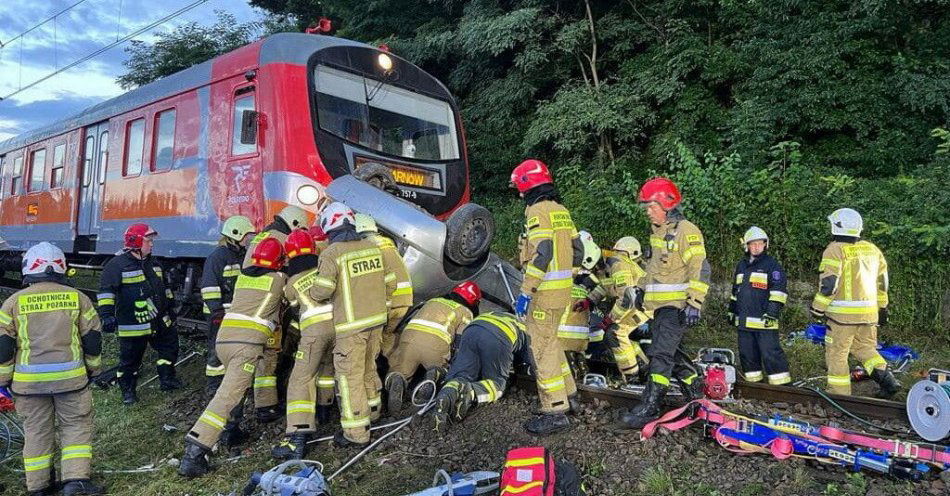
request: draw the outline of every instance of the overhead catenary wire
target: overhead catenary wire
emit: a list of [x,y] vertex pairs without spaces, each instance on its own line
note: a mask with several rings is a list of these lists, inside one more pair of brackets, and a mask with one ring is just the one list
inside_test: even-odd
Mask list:
[[49,74],[24,86],[1,98],[0,101],[8,99],[45,81],[61,73],[85,62],[131,39],[160,25],[193,9],[211,0],[195,0],[195,1],[164,17],[148,25],[136,30],[117,40]]
[[19,39],[49,22],[54,20],[59,16],[85,2],[87,0],[78,0],[78,1],[48,17],[37,24],[5,41],[0,40],[0,49]]

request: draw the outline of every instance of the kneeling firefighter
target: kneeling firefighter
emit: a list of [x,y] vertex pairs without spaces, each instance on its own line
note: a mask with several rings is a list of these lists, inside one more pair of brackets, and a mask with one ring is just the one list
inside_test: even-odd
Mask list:
[[530,340],[523,324],[511,314],[500,312],[488,312],[473,319],[464,329],[458,341],[458,347],[451,361],[445,384],[436,396],[436,410],[434,416],[435,430],[446,429],[449,421],[460,422],[474,405],[494,402],[503,395],[512,366],[517,357],[526,362],[532,357],[529,350]]
[[[213,398],[185,438],[186,444],[185,453],[179,468],[179,474],[186,477],[195,477],[203,475],[209,471],[208,455],[224,431],[234,432],[239,430],[235,409],[241,408],[245,395],[254,382],[256,370],[264,354],[264,346],[278,325],[287,275],[280,271],[284,264],[284,251],[280,242],[273,238],[267,238],[257,244],[251,257],[252,265],[243,269],[236,282],[232,306],[223,319],[216,343],[216,351],[225,368],[224,378]],[[233,433],[230,437],[240,438]]]
[[65,280],[66,260],[63,251],[46,241],[29,248],[23,258],[23,282],[29,286],[13,294],[0,306],[0,389],[12,388],[16,411],[23,421],[24,442],[22,451],[27,490],[31,496],[55,494],[53,471],[54,446],[58,430],[61,450],[63,493],[67,495],[83,495],[103,494],[103,489],[90,483],[93,433],[93,401],[88,379],[99,374],[101,363],[101,344],[100,321],[91,300],[81,292],[67,285]]
[[811,310],[813,315],[820,319],[827,319],[828,329],[825,341],[825,351],[828,374],[828,392],[851,395],[850,371],[848,365],[848,354],[854,355],[871,374],[871,378],[880,386],[878,397],[891,397],[899,391],[900,385],[877,350],[877,327],[887,322],[888,291],[888,272],[887,263],[880,249],[871,242],[860,238],[863,228],[863,219],[857,211],[849,208],[835,210],[829,217],[833,241],[825,248],[820,265],[819,290],[814,297]]
[[429,300],[417,311],[413,314],[402,332],[395,349],[390,356],[390,368],[385,381],[388,398],[388,408],[391,415],[402,411],[405,390],[408,382],[421,365],[426,371],[425,379],[433,381],[432,389],[427,386],[420,393],[423,398],[429,398],[434,393],[436,385],[444,378],[451,355],[451,346],[456,337],[478,313],[478,305],[482,296],[480,288],[473,282],[466,281],[459,284],[447,295]]
[[747,256],[740,260],[735,271],[729,310],[729,315],[738,329],[739,356],[745,380],[755,382],[762,381],[764,368],[769,384],[785,384],[791,382],[789,364],[779,339],[779,316],[787,299],[785,272],[781,265],[767,253],[769,239],[765,231],[753,225],[746,232],[742,240]]

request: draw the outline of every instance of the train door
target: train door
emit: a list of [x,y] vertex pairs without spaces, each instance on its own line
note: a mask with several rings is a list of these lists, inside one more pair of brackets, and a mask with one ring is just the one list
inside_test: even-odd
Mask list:
[[91,126],[86,127],[82,149],[82,160],[80,181],[79,210],[77,218],[77,233],[81,236],[95,236],[99,234],[101,214],[101,203],[106,175],[106,170],[108,159],[108,143],[109,137],[108,122],[102,122]]

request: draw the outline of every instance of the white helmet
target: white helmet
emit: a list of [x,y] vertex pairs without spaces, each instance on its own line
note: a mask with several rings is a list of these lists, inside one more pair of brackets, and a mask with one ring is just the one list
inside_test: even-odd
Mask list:
[[584,268],[590,270],[597,264],[601,257],[601,249],[594,241],[591,234],[586,231],[582,230],[577,233],[583,245],[583,259],[580,265]]
[[354,217],[356,230],[359,233],[364,233],[371,232],[378,233],[378,227],[373,217],[367,214],[361,213],[356,213]]
[[640,258],[642,254],[642,250],[640,242],[634,237],[628,235],[617,240],[613,248],[614,251],[618,251],[626,253],[630,258],[635,260]]
[[742,243],[744,248],[748,251],[748,243],[757,240],[761,240],[765,241],[767,247],[768,246],[769,238],[766,232],[762,229],[756,226],[751,226],[745,233],[742,238]]
[[309,218],[307,212],[298,206],[292,205],[288,205],[281,210],[277,215],[277,217],[283,220],[292,230],[297,228],[306,229],[308,226]]
[[22,264],[22,273],[24,276],[48,273],[48,269],[57,274],[65,274],[66,270],[66,261],[64,253],[61,249],[48,242],[41,242],[29,248],[23,257]]
[[863,220],[860,214],[856,211],[850,208],[842,208],[833,212],[828,218],[831,224],[832,235],[855,237],[859,237],[863,229]]
[[320,214],[320,226],[324,233],[328,233],[331,231],[344,225],[344,221],[349,221],[349,223],[355,227],[356,223],[353,211],[347,206],[340,202],[333,202],[326,207]]

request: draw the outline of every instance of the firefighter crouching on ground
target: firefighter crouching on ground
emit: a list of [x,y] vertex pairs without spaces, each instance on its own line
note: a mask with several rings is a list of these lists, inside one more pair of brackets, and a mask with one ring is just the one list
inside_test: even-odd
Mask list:
[[225,374],[221,384],[213,398],[185,438],[186,444],[185,453],[179,467],[179,474],[186,477],[195,477],[203,475],[209,471],[208,455],[221,436],[223,431],[234,431],[239,429],[233,413],[235,409],[241,406],[248,389],[252,386],[256,369],[262,358],[265,344],[271,336],[278,324],[287,276],[280,271],[284,263],[284,252],[281,243],[273,238],[267,238],[257,244],[252,255],[252,265],[243,269],[236,282],[232,306],[225,315],[217,336],[216,351],[225,367]]
[[825,346],[826,364],[828,372],[828,392],[851,395],[850,371],[848,365],[849,352],[859,360],[880,388],[877,397],[890,398],[900,389],[900,384],[876,349],[877,341],[877,327],[887,323],[888,289],[888,272],[886,260],[876,245],[860,238],[863,227],[863,220],[858,212],[848,207],[834,211],[829,217],[833,240],[825,249],[820,265],[819,292],[814,296],[811,312],[820,319],[827,319],[828,327]]
[[161,391],[177,390],[182,386],[175,373],[175,366],[179,351],[178,331],[173,325],[173,294],[165,285],[162,267],[152,256],[153,238],[159,234],[145,224],[133,224],[124,233],[124,251],[107,262],[103,268],[100,278],[100,291],[98,295],[99,314],[102,322],[102,331],[108,333],[117,332],[119,344],[119,361],[117,377],[125,405],[131,405],[137,401],[136,390],[138,374],[146,348],[150,344],[158,354],[157,367]]
[[209,398],[214,395],[224,375],[224,367],[215,353],[215,345],[217,333],[224,316],[232,301],[235,281],[240,273],[242,264],[248,244],[255,233],[254,225],[247,217],[236,215],[225,220],[221,230],[222,237],[214,251],[206,258],[203,268],[200,289],[204,304],[203,311],[209,324],[206,360],[206,394]]
[[745,380],[752,382],[762,381],[764,369],[769,384],[785,384],[791,382],[788,361],[780,343],[779,334],[779,317],[787,299],[787,281],[783,267],[766,252],[770,241],[767,235],[760,227],[753,226],[746,231],[742,243],[747,255],[740,260],[735,271],[729,308],[729,316],[738,329],[738,340],[739,356]]
[[638,200],[644,207],[652,225],[652,233],[650,237],[651,252],[645,267],[646,274],[643,278],[643,309],[648,315],[652,314],[649,378],[640,403],[621,418],[628,428],[639,429],[659,416],[662,401],[669,389],[671,379],[676,377],[688,398],[694,396],[697,389],[701,389],[701,381],[694,371],[678,364],[674,358],[688,327],[698,324],[710,280],[710,267],[706,257],[703,235],[697,227],[686,219],[678,208],[682,198],[675,184],[666,178],[655,178],[648,181],[641,187]]
[[99,374],[101,362],[100,320],[90,298],[65,283],[66,261],[62,250],[45,241],[30,248],[23,257],[23,282],[29,286],[13,294],[0,307],[0,388],[10,387],[15,398],[16,411],[23,421],[24,443],[22,451],[27,488],[30,495],[58,494],[53,487],[53,453],[58,423],[64,495],[103,494],[103,489],[90,483],[93,428],[93,400],[88,380]]
[[520,256],[524,273],[522,288],[515,307],[516,315],[525,321],[536,366],[535,372],[538,389],[541,415],[526,422],[523,428],[536,435],[546,435],[566,429],[571,424],[565,414],[572,409],[568,397],[576,394],[576,386],[565,356],[557,337],[557,332],[562,316],[571,300],[574,270],[574,241],[577,240],[578,267],[583,250],[570,214],[560,203],[550,172],[545,164],[539,160],[529,159],[518,165],[511,173],[511,182],[526,203],[524,241]]
[[[284,294],[295,314],[294,319],[301,332],[293,367],[288,380],[286,406],[286,434],[279,444],[272,449],[272,455],[279,459],[302,459],[306,457],[308,440],[316,430],[316,417],[319,398],[317,392],[317,378],[318,368],[323,368],[331,361],[335,336],[332,304],[312,300],[308,293],[317,274],[319,249],[309,231],[295,230],[288,238],[284,246],[288,260],[287,271],[289,278],[284,290]],[[322,406],[326,409],[330,404],[325,402]]]
[[437,431],[445,430],[450,422],[460,422],[473,406],[494,402],[503,395],[516,356],[523,361],[530,361],[530,337],[525,332],[525,326],[511,314],[500,312],[489,312],[473,319],[463,330],[458,340],[458,346],[446,377],[447,381],[436,397],[436,410],[434,414],[434,426]]
[[574,276],[571,292],[571,300],[562,317],[558,329],[557,336],[575,378],[582,378],[587,371],[586,360],[586,351],[591,340],[590,317],[590,305],[577,305],[586,299],[592,290],[599,285],[600,281],[592,272],[601,259],[601,250],[587,231],[579,231],[578,236],[583,246],[583,258],[577,272]]
[[630,334],[647,320],[647,316],[636,307],[639,290],[638,286],[645,273],[639,264],[642,254],[641,245],[635,237],[626,236],[617,241],[610,255],[605,260],[605,276],[601,279],[605,282],[593,290],[586,300],[579,302],[577,306],[583,308],[590,308],[606,297],[614,299],[610,312],[596,327],[604,333],[604,340],[611,351],[620,372],[626,381],[634,381],[642,364],[646,364],[648,360],[639,343],[631,341]]
[[354,213],[342,203],[335,202],[325,207],[320,217],[320,227],[328,235],[329,246],[321,252],[318,272],[309,291],[310,298],[319,302],[329,301],[333,307],[333,320],[336,336],[333,358],[343,431],[335,435],[334,442],[339,446],[366,445],[370,439],[370,413],[369,398],[379,398],[378,385],[380,381],[375,369],[375,358],[368,353],[371,339],[375,332],[377,336],[387,320],[386,298],[394,291],[396,277],[384,263],[382,251],[372,241],[364,239],[356,232]]
[[417,311],[413,314],[399,337],[396,347],[390,357],[390,368],[385,381],[388,398],[388,408],[390,415],[395,415],[402,410],[407,381],[412,378],[419,366],[425,367],[425,380],[431,380],[433,384],[426,384],[419,393],[421,398],[429,399],[435,391],[436,385],[444,378],[451,355],[452,344],[456,337],[474,317],[478,315],[478,307],[482,294],[480,289],[474,282],[466,281],[459,284],[448,294],[442,297],[430,299]]

